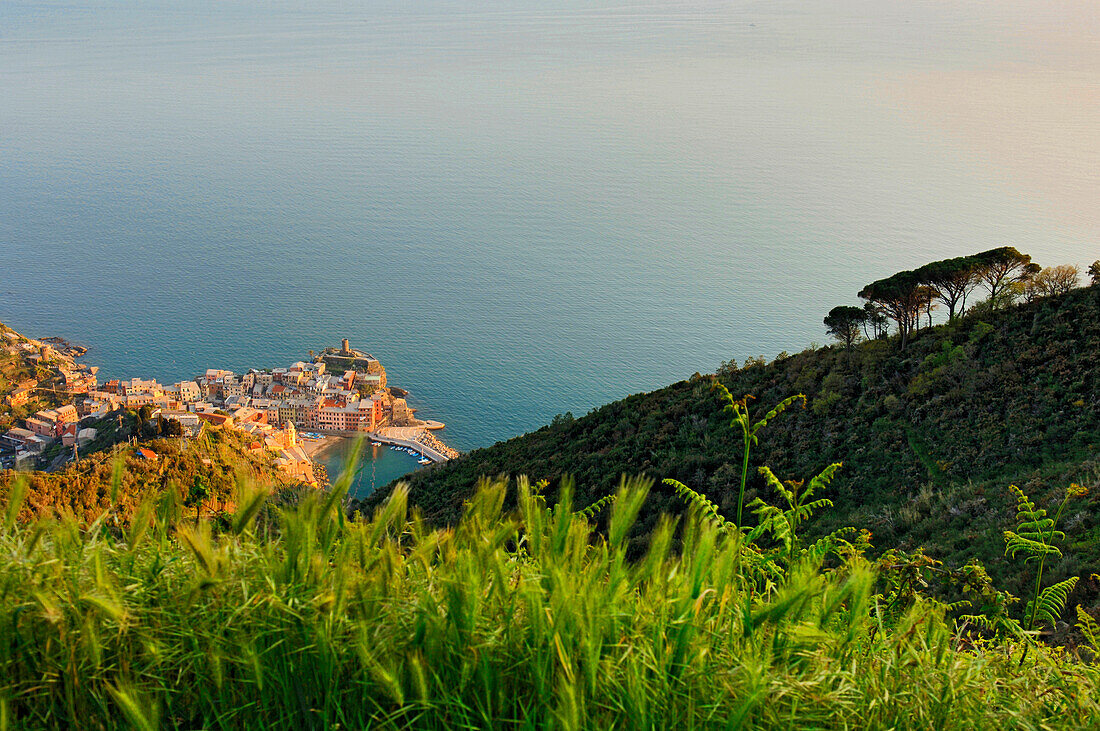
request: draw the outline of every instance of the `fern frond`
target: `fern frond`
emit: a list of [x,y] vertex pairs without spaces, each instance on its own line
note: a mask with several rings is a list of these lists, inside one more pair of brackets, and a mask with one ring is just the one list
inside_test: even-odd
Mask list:
[[614,502],[615,494],[611,494],[604,497],[580,511],[573,513],[577,517],[582,517],[589,520],[593,518],[606,507]]
[[806,396],[800,393],[785,399],[770,410],[762,419],[752,426],[751,434],[755,435],[755,433],[765,426],[769,421],[782,413],[797,400],[801,399],[804,408],[806,403]]
[[1037,524],[1040,530],[1030,530],[1036,524],[1029,524],[1021,526],[1022,530],[1015,531],[1022,536],[1034,540],[1049,542],[1065,540],[1065,532],[1054,530],[1054,520],[1047,520]]
[[[1018,486],[1010,485],[1009,490],[1017,499],[1016,533],[1032,540],[1043,542],[1050,542],[1051,538],[1048,534],[1054,527],[1055,521],[1049,517],[1046,509],[1038,508]],[[1055,537],[1064,538],[1064,534],[1056,533]]]
[[726,386],[716,379],[712,383],[712,389],[718,391],[720,396],[730,404],[732,405],[735,401],[731,393]]
[[816,490],[823,489],[829,484],[838,470],[842,467],[843,463],[838,462],[829,465],[816,476],[812,478],[809,485],[803,494],[803,498],[808,498],[812,496]]
[[1080,578],[1075,576],[1047,587],[1039,594],[1037,603],[1029,603],[1025,614],[1031,618],[1030,626],[1034,627],[1037,619],[1041,625],[1053,624],[1064,609],[1070,593]]
[[1036,532],[1040,533],[1050,529],[1054,524],[1053,519],[1045,515],[1045,510],[1041,509],[1028,513],[1018,514],[1017,528],[1018,532]]
[[1020,621],[1004,616],[996,616],[990,617],[985,614],[961,614],[958,621],[974,624],[977,628],[998,634],[1007,634],[1015,639],[1022,640],[1030,636],[1024,629]]
[[781,482],[767,466],[759,466],[758,471],[764,478],[766,483],[774,489],[786,500],[789,505],[795,504],[795,497],[791,491]]
[[771,529],[771,522],[777,519],[781,519],[782,515],[780,510],[763,502],[760,498],[755,498],[748,506],[758,517],[758,523],[746,534],[745,538],[746,542],[751,544]]
[[828,553],[833,552],[842,547],[851,548],[852,544],[843,538],[843,536],[858,532],[854,527],[849,526],[838,529],[830,534],[819,539],[802,550],[802,555],[811,558],[815,561],[823,559]]
[[979,628],[994,632],[998,623],[995,619],[982,614],[976,615],[960,615],[958,619],[959,622],[971,624]]
[[812,517],[814,511],[826,507],[833,507],[833,502],[829,499],[824,498],[799,506],[794,512],[795,517],[800,521]]
[[[741,399],[736,399],[733,395],[722,383],[715,379],[712,383],[712,389],[718,391],[722,400],[726,402],[723,408],[724,412],[732,414],[734,418],[731,425],[744,422],[747,415],[747,401],[753,397],[748,394]],[[747,423],[742,424],[747,428]]]
[[778,508],[763,502],[759,497],[748,505],[759,518],[758,525],[751,530],[747,537],[747,541],[754,541],[766,532],[770,532],[776,541],[782,543],[786,549],[790,550],[793,538],[791,532],[791,528],[785,514]]
[[1004,531],[1004,536],[1006,543],[1006,554],[1015,559],[1017,553],[1026,553],[1025,562],[1039,559],[1044,556],[1062,557],[1062,553],[1058,548],[1035,539],[1021,535],[1012,531]]
[[991,617],[984,614],[962,615],[958,618],[959,622],[971,624],[981,629],[998,634],[1002,633],[1017,639],[1030,637],[1019,621],[1007,616],[995,616]]
[[769,519],[782,517],[784,514],[781,509],[764,502],[761,498],[757,497],[753,501],[749,503],[747,507],[753,508],[753,513],[761,516],[762,521]]
[[690,506],[695,508],[706,518],[712,521],[724,532],[736,531],[736,526],[725,519],[720,513],[717,505],[700,493],[674,479],[666,478],[663,483],[674,488],[678,496],[685,500]]
[[1094,652],[1100,652],[1100,624],[1079,605],[1076,605],[1076,614],[1078,619],[1076,626],[1089,643]]
[[[1008,486],[1009,491],[1016,497],[1017,503],[1017,513],[1030,512],[1035,512],[1035,505],[1019,487],[1013,484]],[[1045,514],[1045,510],[1042,512]]]

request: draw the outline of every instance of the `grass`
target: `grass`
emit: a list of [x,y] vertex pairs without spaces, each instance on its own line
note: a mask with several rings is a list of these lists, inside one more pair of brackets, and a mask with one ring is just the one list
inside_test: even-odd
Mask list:
[[346,520],[339,504],[349,481],[345,475],[330,492],[316,492],[271,518],[265,492],[242,487],[236,514],[216,525],[183,521],[172,491],[142,505],[127,525],[109,508],[91,525],[60,517],[19,524],[20,487],[12,489],[0,546],[0,729],[478,728],[1088,728],[1100,723],[1096,668],[1063,651],[1037,646],[1022,665],[1012,644],[958,635],[938,603],[916,596],[905,606],[884,600],[887,579],[855,550],[826,564],[798,558],[771,575],[751,570],[754,547],[697,515],[678,526],[663,520],[640,561],[627,561],[627,536],[650,488],[646,480],[625,480],[597,532],[587,515],[573,512],[567,485],[552,510],[536,489],[520,479],[517,511],[501,513],[506,484],[483,480],[453,529],[430,530],[409,511],[401,488],[368,520]]

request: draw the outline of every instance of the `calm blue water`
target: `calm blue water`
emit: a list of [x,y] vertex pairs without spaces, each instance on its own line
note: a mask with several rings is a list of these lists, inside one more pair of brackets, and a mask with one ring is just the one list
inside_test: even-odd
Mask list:
[[354,495],[364,497],[377,487],[385,485],[420,467],[417,458],[405,452],[395,450],[386,445],[375,447],[368,442],[363,442],[356,453],[356,440],[346,439],[339,442],[331,448],[314,456],[315,460],[320,461],[326,468],[330,481],[334,483],[350,465],[354,472],[354,477],[349,491]]
[[820,317],[835,304],[854,302],[860,285],[904,267],[1007,243],[1032,252],[1041,263],[1089,263],[1100,256],[1100,90],[1100,23],[1093,3],[773,0],[766,2],[327,2],[75,0],[0,4],[0,319],[32,335],[61,334],[92,347],[88,357],[111,376],[192,377],[208,367],[277,366],[347,337],[384,361],[393,383],[409,389],[422,414],[446,422],[445,439],[464,450],[536,428],[560,412],[584,413],[596,405],[716,368],[725,359],[798,350],[825,338]]

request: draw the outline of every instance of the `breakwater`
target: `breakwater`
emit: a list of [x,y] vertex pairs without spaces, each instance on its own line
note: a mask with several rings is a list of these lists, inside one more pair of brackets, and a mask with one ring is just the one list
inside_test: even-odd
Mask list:
[[442,442],[427,431],[428,428],[439,428],[443,426],[436,421],[432,426],[400,427],[385,427],[373,432],[330,430],[319,430],[308,432],[301,432],[300,436],[309,440],[315,434],[321,437],[334,436],[351,439],[362,438],[376,443],[404,447],[416,451],[418,455],[437,463],[445,462],[458,456],[458,452]]

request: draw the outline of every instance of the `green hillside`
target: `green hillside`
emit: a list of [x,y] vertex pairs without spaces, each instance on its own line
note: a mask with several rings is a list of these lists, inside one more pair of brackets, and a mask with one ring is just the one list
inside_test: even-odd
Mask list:
[[[1011,520],[1009,484],[1015,482],[1037,496],[1054,498],[1072,481],[1096,488],[1100,470],[1100,287],[1092,286],[999,311],[969,314],[948,325],[915,331],[903,352],[896,338],[871,340],[855,346],[849,355],[840,345],[722,369],[720,380],[736,395],[755,395],[751,407],[757,416],[785,397],[801,392],[807,396],[807,408],[794,408],[768,424],[752,454],[747,499],[769,495],[755,469],[766,463],[783,479],[807,479],[832,462],[844,462],[828,493],[837,506],[814,525],[819,532],[847,524],[871,529],[879,546],[925,547],[936,557],[957,565],[976,556],[1012,589],[1019,589],[1015,571],[1004,569],[1002,530]],[[689,380],[603,406],[581,418],[559,417],[540,430],[468,454],[448,464],[410,475],[410,498],[432,523],[454,523],[480,475],[525,475],[557,485],[562,475],[574,475],[579,505],[608,496],[623,473],[677,479],[712,498],[728,517],[735,508],[742,444],[708,378],[696,375]],[[1067,518],[1071,541],[1062,573],[1100,572],[1100,519],[1090,503]],[[680,513],[684,505],[669,488],[657,486],[644,507],[636,533],[643,543],[663,512]],[[367,499],[366,506],[376,505],[393,486]]]

